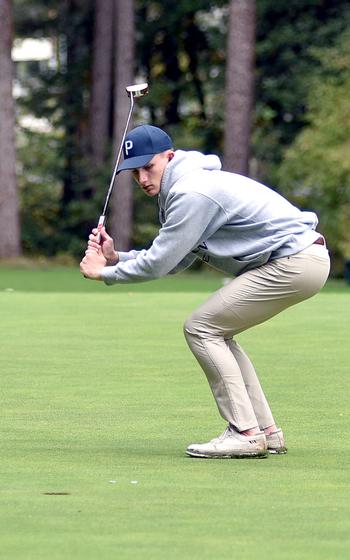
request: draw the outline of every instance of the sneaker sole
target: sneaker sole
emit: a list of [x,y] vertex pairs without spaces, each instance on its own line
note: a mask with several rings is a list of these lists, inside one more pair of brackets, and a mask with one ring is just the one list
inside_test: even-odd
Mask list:
[[268,451],[263,451],[255,453],[248,453],[237,455],[230,454],[224,455],[221,454],[217,455],[203,454],[187,451],[186,450],[186,454],[191,457],[197,458],[214,459],[262,459],[268,457]]
[[286,454],[287,452],[287,448],[273,449],[274,448],[269,449],[268,447],[268,453],[273,454]]

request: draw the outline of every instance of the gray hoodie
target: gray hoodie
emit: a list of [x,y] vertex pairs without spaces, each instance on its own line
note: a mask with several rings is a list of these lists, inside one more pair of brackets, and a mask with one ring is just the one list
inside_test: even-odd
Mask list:
[[147,281],[183,270],[198,258],[215,268],[233,276],[258,267],[274,259],[297,253],[313,243],[320,236],[315,231],[318,221],[315,213],[301,211],[271,189],[255,181],[240,175],[222,171],[219,158],[214,155],[204,155],[198,152],[177,150],[174,157],[167,165],[163,174],[158,202],[161,228],[151,247],[147,250],[124,252],[119,253],[119,261],[117,265],[103,268],[102,277],[106,284]]

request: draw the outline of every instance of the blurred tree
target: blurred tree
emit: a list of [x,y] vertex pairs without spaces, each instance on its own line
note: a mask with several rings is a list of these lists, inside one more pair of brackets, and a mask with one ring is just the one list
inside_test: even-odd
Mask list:
[[92,163],[95,168],[98,168],[107,161],[107,150],[110,140],[110,128],[112,85],[113,37],[114,7],[114,0],[95,0],[94,26],[93,45],[92,76],[91,89],[90,114],[90,142]]
[[[224,37],[224,30],[218,31],[222,23],[222,12],[221,7],[227,3],[219,0],[209,5],[205,0],[168,0],[168,2],[139,0],[136,15],[136,27],[140,32],[137,44],[137,57],[140,71],[148,78],[151,86],[148,101],[150,120],[155,125],[166,128],[183,147],[212,147],[218,143],[211,141],[214,136],[212,129],[220,128],[220,123],[209,108],[209,98],[213,91],[220,91],[220,83],[218,79],[219,63],[223,73],[224,49],[218,54],[218,46],[211,43],[209,39],[212,28]],[[209,74],[214,66],[213,76]]]
[[19,217],[19,205],[16,172],[16,158],[14,132],[15,116],[12,88],[13,84],[13,67],[11,56],[13,24],[12,19],[12,2],[8,0],[0,0],[0,124],[0,221],[1,227],[0,250],[0,258],[14,258],[19,256],[21,252]]
[[[124,88],[134,83],[135,67],[135,54],[134,39],[135,32],[134,23],[134,0],[115,0],[115,76],[114,99],[114,126],[113,130],[114,140],[114,153],[118,152],[129,109],[129,99]],[[111,200],[110,233],[118,243],[119,250],[129,250],[132,236],[132,218],[133,202],[132,179],[129,173],[122,173],[118,178],[118,185],[113,191]]]
[[227,43],[226,88],[226,114],[224,124],[225,137],[224,154],[224,165],[225,169],[247,175],[249,174],[249,166],[254,88],[255,31],[255,24],[256,11],[255,0],[230,0],[230,16]]
[[91,196],[91,187],[88,177],[85,157],[88,158],[89,134],[89,108],[86,88],[90,86],[91,50],[90,46],[92,42],[92,21],[91,3],[84,0],[65,0],[60,6],[58,26],[62,62],[58,78],[61,86],[61,97],[60,95],[62,123],[64,128],[64,142],[62,146],[65,158],[65,163],[63,173],[63,189],[61,215],[64,225],[62,232],[68,236],[79,232],[80,223],[74,224],[69,220],[71,205],[75,207],[76,203]]
[[[67,251],[77,255],[81,252],[85,244],[83,240],[91,226],[92,200],[91,202],[92,184],[90,180],[92,167],[89,160],[89,94],[91,78],[91,50],[93,30],[93,21],[92,0],[68,0],[58,3],[53,0],[43,3],[37,0],[15,0],[16,30],[20,37],[46,38],[53,45],[54,55],[51,59],[39,61],[29,61],[25,64],[19,64],[17,73],[21,94],[17,101],[18,115],[29,114],[33,121],[45,120],[51,131],[51,141],[47,143],[49,150],[55,150],[55,156],[59,165],[54,165],[55,177],[51,185],[46,184],[44,190],[52,188],[55,200],[57,196],[57,182],[60,186],[60,194],[55,217],[49,212],[57,233],[55,240],[57,252]],[[46,160],[52,163],[55,158],[46,156],[44,151],[41,177],[33,183],[30,166],[22,170],[28,181],[21,181],[22,189],[31,188],[38,189],[38,197],[33,193],[28,193],[28,200],[42,200],[39,192],[43,187],[42,182],[52,175],[47,168]],[[32,138],[33,129],[23,126],[19,133],[22,145],[28,144],[29,152],[32,147],[26,140]],[[27,231],[32,230],[32,221],[25,209],[22,213],[24,220],[28,220]],[[36,149],[44,141],[33,144],[33,158],[37,158]],[[52,240],[47,239],[47,253],[52,254]],[[42,208],[42,219],[45,220],[45,205],[38,205],[37,212]],[[31,158],[25,158],[24,162],[27,166]],[[99,212],[94,208],[95,216]]]
[[[15,0],[16,32],[20,37],[49,37],[55,48],[55,58],[49,61],[32,61],[18,68],[22,94],[17,104],[18,114],[28,113],[47,122],[51,129],[48,136],[35,137],[23,127],[20,131],[23,172],[19,177],[22,189],[23,217],[26,234],[25,246],[52,254],[64,250],[79,255],[85,246],[87,233],[99,215],[112,170],[113,161],[104,163],[98,170],[91,157],[91,130],[92,105],[96,108],[96,75],[92,60],[93,37],[96,32],[97,5],[95,0],[65,0],[59,3],[54,0]],[[129,81],[147,80],[150,84],[150,95],[135,109],[135,123],[148,122],[165,127],[174,139],[176,147],[214,152],[221,156],[224,148],[226,39],[229,21],[229,0],[219,0],[209,3],[204,0],[135,0],[135,62],[129,61],[134,74],[112,78],[112,86],[118,88],[124,103],[129,103],[124,89]],[[332,44],[349,22],[349,0],[259,0],[257,4],[256,77],[256,98],[251,161],[255,176],[273,185],[279,185],[277,172],[285,150],[307,123],[306,101],[312,85],[312,78],[321,66],[320,60],[309,47],[316,46],[322,49]],[[153,201],[136,191],[133,213],[133,236],[138,245],[148,244],[157,228]],[[114,124],[117,114],[113,93],[108,118],[107,151],[111,151]],[[130,208],[124,213],[122,205],[113,202],[112,212],[118,208],[121,217],[111,220],[115,224],[127,215],[130,224]],[[56,240],[51,234],[45,246],[45,235],[34,236],[35,223],[39,223],[40,233],[57,231]],[[104,96],[111,93],[111,86],[107,84],[109,63],[104,59],[106,80]],[[128,107],[120,110],[119,127],[124,125]],[[114,146],[119,144],[121,133],[114,129]],[[50,213],[44,201],[53,200]],[[121,41],[121,49],[129,53],[125,41]],[[105,96],[104,117],[109,103]],[[41,158],[39,152],[42,146],[46,147]],[[121,185],[118,178],[115,197]],[[108,1],[97,4],[106,8]]]

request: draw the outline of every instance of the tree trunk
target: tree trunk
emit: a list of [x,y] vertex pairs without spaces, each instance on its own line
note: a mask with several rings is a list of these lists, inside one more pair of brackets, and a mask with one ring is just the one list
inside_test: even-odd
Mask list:
[[[125,87],[134,83],[134,0],[115,0],[116,37],[115,42],[115,69],[114,100],[114,153],[117,154],[125,126],[130,104]],[[132,233],[132,220],[133,190],[131,174],[126,171],[117,176],[117,181],[111,199],[111,216],[109,228],[118,248],[125,251],[130,248]]]
[[109,123],[112,88],[112,56],[113,34],[113,13],[114,0],[95,0],[95,22],[94,33],[93,56],[92,88],[91,99],[90,130],[90,139],[92,162],[95,168],[100,167],[106,160],[106,152],[109,136]]
[[85,67],[86,38],[85,21],[82,16],[84,8],[84,0],[66,0],[58,6],[62,13],[60,34],[61,32],[66,51],[66,65],[64,81],[64,94],[62,98],[62,110],[64,114],[65,142],[64,148],[65,162],[63,177],[62,218],[65,221],[70,203],[78,198],[79,183],[83,183],[84,172],[81,163],[86,142],[86,124],[84,120],[84,89],[82,85]]
[[12,92],[13,66],[11,58],[12,36],[13,27],[12,16],[12,2],[8,0],[0,0],[0,225],[1,229],[0,244],[0,258],[15,258],[21,254],[20,239],[19,210],[19,202],[16,172],[15,129],[15,112]]
[[225,169],[246,175],[249,173],[250,143],[254,89],[255,28],[256,10],[255,0],[230,0],[230,12],[227,53],[226,80],[226,108],[225,129],[224,162]]

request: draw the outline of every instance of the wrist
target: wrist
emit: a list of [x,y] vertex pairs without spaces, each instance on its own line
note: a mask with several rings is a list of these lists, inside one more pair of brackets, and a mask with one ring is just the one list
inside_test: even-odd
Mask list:
[[116,265],[119,261],[119,256],[117,252],[115,251],[114,250],[113,254],[107,256],[106,259],[107,262],[106,263],[107,266],[112,266]]

